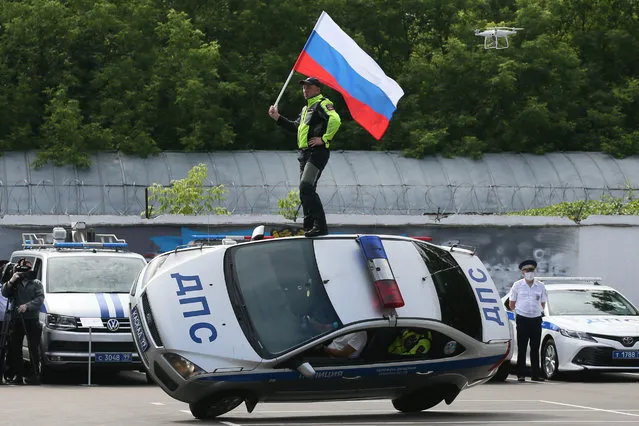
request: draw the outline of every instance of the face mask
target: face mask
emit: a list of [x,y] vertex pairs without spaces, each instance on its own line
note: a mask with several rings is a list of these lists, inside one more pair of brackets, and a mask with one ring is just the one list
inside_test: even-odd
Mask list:
[[531,281],[534,279],[534,272],[525,272],[525,274],[524,275],[526,280]]

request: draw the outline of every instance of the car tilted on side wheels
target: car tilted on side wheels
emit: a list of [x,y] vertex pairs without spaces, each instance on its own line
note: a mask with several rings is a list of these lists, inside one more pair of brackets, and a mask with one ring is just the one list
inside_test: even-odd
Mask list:
[[[331,235],[319,238],[291,237],[213,246],[184,247],[155,257],[145,268],[131,291],[131,325],[141,358],[154,380],[173,398],[189,403],[193,416],[204,419],[222,415],[244,402],[250,413],[258,402],[279,401],[315,401],[390,398],[398,411],[411,412],[425,410],[443,401],[450,404],[461,390],[490,380],[510,349],[510,335],[507,318],[496,289],[482,262],[469,250],[439,246],[406,237],[367,235],[363,236]],[[366,332],[366,344],[358,358],[330,357],[317,348],[338,337],[355,332]],[[411,354],[388,350],[406,330],[428,339],[429,345]]]
[[[548,295],[542,326],[540,350],[541,370],[546,378],[553,379],[561,372],[639,372],[639,310],[619,292],[611,287],[598,284],[602,278],[576,277],[538,277],[545,284]],[[514,341],[512,364],[517,362],[516,338]],[[508,316],[514,328],[516,328],[514,313],[509,311]],[[508,309],[509,293],[503,299],[504,306]],[[529,348],[525,362],[530,365]]]

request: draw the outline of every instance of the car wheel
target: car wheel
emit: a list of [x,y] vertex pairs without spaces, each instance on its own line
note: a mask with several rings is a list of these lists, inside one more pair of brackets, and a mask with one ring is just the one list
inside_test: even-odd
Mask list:
[[414,393],[392,400],[393,407],[401,412],[408,413],[413,413],[422,411],[433,407],[443,401],[445,396],[440,394],[435,394]]
[[219,396],[219,395],[213,398],[207,398],[198,402],[189,404],[190,411],[195,418],[203,420],[204,419],[211,419],[226,413],[236,408],[244,401],[244,397],[236,394],[228,394],[230,395]]
[[492,382],[502,382],[506,381],[507,378],[510,373],[510,365],[509,361],[505,361],[505,362],[501,364],[494,376],[489,380]]
[[547,379],[552,379],[556,377],[558,373],[558,358],[556,346],[553,340],[549,338],[544,344],[542,350],[542,364],[541,368],[544,375]]

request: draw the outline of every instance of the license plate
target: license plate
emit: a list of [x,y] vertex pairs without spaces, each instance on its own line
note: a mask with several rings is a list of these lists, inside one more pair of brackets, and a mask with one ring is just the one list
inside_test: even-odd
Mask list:
[[140,319],[137,307],[133,307],[131,310],[131,324],[132,330],[138,344],[140,350],[143,352],[147,351],[149,347],[149,343]]
[[639,360],[639,351],[613,351],[612,354],[612,358],[615,359],[635,359]]
[[104,363],[132,362],[132,353],[95,353],[95,362]]

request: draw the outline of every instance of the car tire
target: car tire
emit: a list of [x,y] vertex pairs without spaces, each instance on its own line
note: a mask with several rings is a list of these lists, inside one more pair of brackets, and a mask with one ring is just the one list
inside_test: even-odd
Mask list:
[[395,409],[404,413],[413,413],[422,411],[431,408],[435,406],[444,400],[445,396],[441,394],[427,394],[419,392],[421,393],[414,393],[392,400],[392,403]]
[[194,417],[201,420],[211,419],[226,413],[238,407],[244,400],[243,396],[236,394],[227,394],[225,395],[219,395],[202,400],[195,403],[190,403],[189,406],[191,412]]
[[492,382],[502,382],[506,381],[507,378],[510,373],[510,366],[511,368],[509,361],[505,361],[505,362],[501,364],[494,376],[489,380]]
[[559,372],[558,365],[558,358],[557,349],[554,340],[548,339],[543,345],[542,349],[541,358],[541,367],[542,373],[546,379],[552,380],[556,378]]

